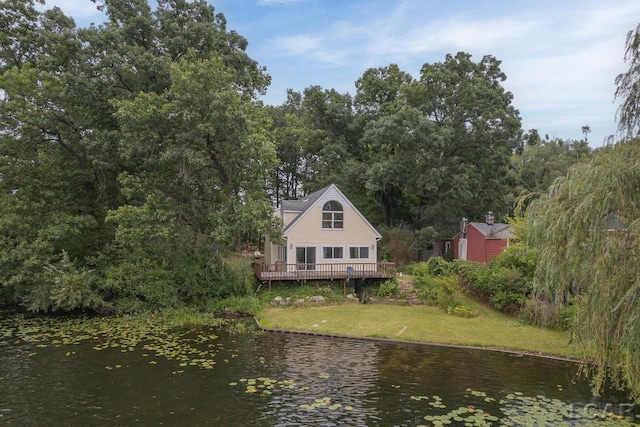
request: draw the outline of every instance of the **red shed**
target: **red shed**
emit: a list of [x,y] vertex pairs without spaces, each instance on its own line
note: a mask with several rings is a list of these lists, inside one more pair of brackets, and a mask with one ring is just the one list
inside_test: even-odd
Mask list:
[[511,225],[503,223],[494,223],[493,218],[493,212],[488,212],[485,223],[479,222],[473,222],[467,223],[463,220],[462,231],[453,238],[451,245],[451,249],[453,252],[454,258],[474,261],[485,264],[492,258],[500,254],[505,247],[509,246],[511,240],[515,238]]

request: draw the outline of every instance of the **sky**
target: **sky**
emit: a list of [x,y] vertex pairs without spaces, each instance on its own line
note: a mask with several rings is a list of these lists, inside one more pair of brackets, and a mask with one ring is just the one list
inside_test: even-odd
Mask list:
[[[508,77],[502,86],[513,94],[513,106],[520,111],[523,130],[537,129],[542,137],[576,140],[584,138],[582,126],[590,126],[591,132],[586,135],[592,148],[602,146],[606,138],[612,135],[617,139],[615,77],[629,68],[624,58],[626,34],[640,24],[640,0],[531,0],[527,1],[507,0],[210,0],[217,12],[225,14],[228,30],[234,30],[248,40],[248,55],[266,69],[273,80],[263,100],[266,104],[279,105],[285,101],[288,87],[299,92],[312,85],[355,95],[355,82],[368,69],[396,64],[417,79],[422,65],[443,62],[446,55],[462,51],[471,54],[475,63],[488,54],[501,61],[501,69]],[[100,23],[103,18],[90,0],[47,0],[47,7],[57,5],[81,27],[93,22]]]

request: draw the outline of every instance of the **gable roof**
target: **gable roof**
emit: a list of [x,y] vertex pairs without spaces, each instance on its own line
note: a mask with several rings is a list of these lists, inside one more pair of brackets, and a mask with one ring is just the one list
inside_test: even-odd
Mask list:
[[308,210],[317,204],[318,200],[322,198],[327,193],[331,191],[337,192],[343,202],[353,209],[358,216],[373,230],[378,240],[382,238],[380,234],[350,201],[339,189],[335,184],[331,184],[326,187],[297,200],[283,200],[281,203],[282,212],[287,211],[299,212],[299,214],[284,228],[283,233],[285,233],[294,227],[297,222],[306,214]]
[[315,204],[315,203],[333,184],[310,194],[301,199],[293,200],[282,200],[281,204],[281,208],[285,211],[293,211],[300,212],[301,214]]
[[511,239],[515,238],[512,228],[509,224],[501,223],[495,223],[492,225],[487,224],[483,222],[471,222],[468,224],[473,226],[487,239]]

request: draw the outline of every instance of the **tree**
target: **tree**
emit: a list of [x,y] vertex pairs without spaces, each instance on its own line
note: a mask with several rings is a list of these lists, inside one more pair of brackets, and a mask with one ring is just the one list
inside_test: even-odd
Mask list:
[[[246,54],[247,40],[226,28],[226,20],[205,1],[160,0],[153,10],[146,0],[106,0],[99,3],[108,18],[104,24],[80,29],[57,8],[38,13],[33,0],[0,2],[0,95],[0,159],[2,174],[0,181],[0,279],[4,297],[27,304],[39,297],[38,307],[68,308],[75,298],[56,297],[65,304],[45,302],[52,274],[45,275],[45,266],[53,272],[69,274],[74,283],[91,279],[88,291],[101,291],[108,299],[124,295],[159,304],[172,304],[188,299],[189,286],[210,291],[215,274],[204,274],[214,254],[223,249],[237,247],[240,240],[257,240],[261,232],[272,229],[272,214],[264,190],[274,158],[268,119],[255,99],[269,85],[269,76]],[[158,283],[139,293],[128,279],[135,276],[142,284]],[[155,298],[162,288],[172,298]],[[132,287],[127,292],[115,293],[119,285]]]
[[580,161],[588,160],[592,155],[592,151],[586,141],[567,141],[559,139],[549,140],[545,139],[532,143],[527,143],[519,154],[514,154],[511,160],[515,174],[513,189],[516,198],[525,193],[546,193],[551,184],[558,178],[566,175],[570,168]]
[[519,113],[511,104],[513,95],[501,86],[507,77],[500,69],[500,61],[489,55],[483,57],[478,63],[474,63],[469,54],[461,52],[454,56],[447,55],[444,62],[422,67],[420,80],[412,91],[409,102],[417,107],[435,124],[437,139],[434,149],[419,151],[416,171],[420,171],[413,190],[424,207],[424,213],[439,228],[443,226],[453,227],[464,212],[468,218],[483,217],[485,212],[490,210],[505,215],[507,208],[504,197],[508,183],[505,178],[510,166],[510,156],[521,142],[521,130]]
[[540,258],[536,272],[536,294],[538,299],[555,306],[572,306],[575,310],[572,331],[573,340],[580,346],[586,359],[594,362],[595,372],[593,383],[596,392],[603,389],[609,373],[618,385],[623,385],[631,391],[631,397],[640,402],[640,376],[637,368],[640,364],[640,302],[638,298],[640,270],[640,176],[637,171],[640,160],[640,140],[636,139],[600,149],[589,162],[579,163],[553,185],[547,195],[534,201],[528,211],[532,243],[538,250]]
[[616,88],[615,97],[622,99],[622,103],[619,107],[617,115],[618,125],[619,131],[629,137],[637,137],[640,131],[640,23],[635,30],[628,32],[626,40],[625,53],[625,61],[629,62],[629,68],[627,72],[619,74],[615,80]]
[[368,166],[367,180],[365,186],[369,195],[377,200],[383,212],[384,224],[405,223],[417,230],[431,225],[439,231],[454,231],[461,216],[480,217],[488,210],[506,213],[507,174],[511,155],[520,144],[521,134],[519,113],[511,105],[512,95],[501,86],[506,77],[499,68],[500,62],[488,55],[477,63],[473,62],[469,54],[461,52],[454,56],[448,54],[443,63],[423,64],[419,80],[413,80],[393,65],[387,68],[368,70],[357,83],[358,92],[355,98],[358,111],[362,111],[366,121],[361,145],[366,148],[365,162]]
[[581,127],[581,130],[584,135],[585,135],[584,140],[585,144],[588,140],[588,135],[591,131],[591,130],[590,126],[586,125],[585,125]]

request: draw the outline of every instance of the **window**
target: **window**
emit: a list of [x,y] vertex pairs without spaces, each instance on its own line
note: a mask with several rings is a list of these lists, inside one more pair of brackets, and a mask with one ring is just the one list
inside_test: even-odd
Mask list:
[[342,206],[339,202],[333,200],[325,203],[323,207],[322,220],[322,229],[344,229],[344,214]]
[[365,247],[350,247],[349,250],[349,255],[350,259],[368,259],[369,257],[369,247],[363,246]]
[[323,247],[323,255],[324,259],[342,259],[343,257],[343,247]]
[[287,250],[286,246],[280,245],[278,247],[278,261],[282,261],[286,262],[287,260]]

